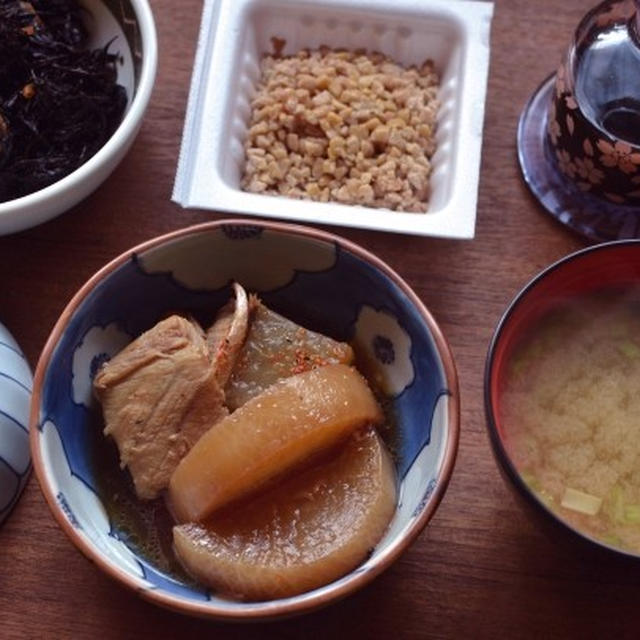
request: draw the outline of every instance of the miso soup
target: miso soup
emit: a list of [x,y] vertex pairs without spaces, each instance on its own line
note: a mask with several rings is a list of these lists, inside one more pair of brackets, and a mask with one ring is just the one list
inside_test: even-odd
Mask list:
[[640,552],[640,288],[608,290],[564,301],[537,323],[516,347],[508,366],[500,416],[507,450],[525,481],[548,508],[573,527],[602,542],[631,552]]

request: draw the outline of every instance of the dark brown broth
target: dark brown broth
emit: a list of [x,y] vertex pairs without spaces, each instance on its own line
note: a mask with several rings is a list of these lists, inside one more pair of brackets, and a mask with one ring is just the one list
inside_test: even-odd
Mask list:
[[162,497],[152,500],[141,500],[137,498],[131,477],[128,471],[120,468],[118,451],[114,441],[103,435],[102,430],[104,426],[101,416],[97,416],[92,425],[92,443],[91,454],[95,475],[96,489],[108,514],[110,525],[122,541],[156,569],[182,582],[193,583],[193,579],[186,574],[175,557],[172,548],[172,527],[174,523]]

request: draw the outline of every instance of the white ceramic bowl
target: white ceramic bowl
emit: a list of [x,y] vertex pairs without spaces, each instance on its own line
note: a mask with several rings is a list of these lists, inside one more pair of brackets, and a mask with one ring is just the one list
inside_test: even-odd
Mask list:
[[[74,543],[104,571],[150,601],[187,613],[221,619],[254,620],[307,612],[348,595],[374,578],[407,548],[431,518],[445,490],[453,468],[459,434],[459,396],[455,366],[446,341],[431,315],[405,282],[379,259],[352,243],[319,230],[274,223],[255,224],[247,220],[214,222],[159,237],[122,254],[85,284],[62,313],[44,349],[36,371],[30,421],[31,447],[35,471],[53,514]],[[180,579],[149,558],[105,508],[109,502],[100,469],[118,469],[117,457],[103,435],[101,413],[92,398],[92,376],[101,363],[171,310],[181,309],[204,321],[228,299],[230,280],[237,280],[262,297],[266,304],[302,324],[342,340],[356,341],[374,367],[392,408],[397,434],[398,504],[386,534],[366,560],[343,577],[320,588],[293,597],[261,602],[234,601]]]
[[88,10],[87,27],[90,34],[89,47],[94,48],[103,46],[115,38],[111,51],[118,51],[123,61],[118,66],[118,82],[125,87],[128,97],[128,105],[122,122],[108,141],[94,156],[70,174],[49,186],[20,198],[0,203],[0,235],[8,234],[30,228],[51,219],[67,210],[89,195],[108,177],[125,155],[137,134],[150,98],[155,78],[157,62],[157,41],[153,16],[147,0],[77,0]]
[[[467,238],[474,237],[481,147],[489,56],[489,33],[493,4],[456,0],[272,0],[206,0],[173,199],[184,206],[326,224],[350,226],[422,235]],[[432,159],[431,195],[427,214],[405,213],[367,207],[309,201],[242,191],[240,185],[245,160],[243,146],[250,118],[250,103],[260,76],[260,57],[273,51],[273,36],[285,40],[284,55],[293,55],[303,48],[334,47],[380,51],[404,66],[419,65],[431,58],[441,79],[436,137],[438,148]]]

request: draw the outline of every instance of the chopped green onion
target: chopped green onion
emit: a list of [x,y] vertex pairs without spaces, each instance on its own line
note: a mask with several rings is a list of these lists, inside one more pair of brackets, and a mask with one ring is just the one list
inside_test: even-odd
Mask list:
[[636,524],[640,523],[640,505],[636,504],[633,504],[625,506],[624,511],[624,517],[626,522]]
[[606,543],[613,546],[618,546],[618,547],[622,546],[622,540],[617,536],[613,534],[608,534],[610,535],[603,536],[602,540]]
[[561,502],[561,506],[574,511],[588,515],[596,515],[600,509],[602,502],[602,498],[568,487],[566,488]]
[[540,491],[540,484],[538,479],[532,473],[528,472],[522,472],[522,479],[527,486],[531,489],[537,492]]
[[625,522],[625,516],[624,499],[622,487],[619,485],[615,485],[611,490],[608,500],[608,513],[610,520],[619,524]]
[[550,505],[554,503],[554,499],[552,495],[547,491],[544,489],[539,489],[538,494],[541,499],[545,504]]

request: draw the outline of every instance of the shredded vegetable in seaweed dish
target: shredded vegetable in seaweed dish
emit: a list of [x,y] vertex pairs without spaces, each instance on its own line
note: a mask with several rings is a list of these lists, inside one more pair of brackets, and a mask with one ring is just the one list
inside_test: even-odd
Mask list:
[[30,1],[0,0],[0,202],[23,196],[43,188],[69,174],[96,153],[110,137],[121,121],[127,104],[126,90],[117,81],[118,54],[109,51],[112,41],[102,48],[91,50],[87,47],[88,35],[83,20],[85,10],[72,0],[34,0]]

